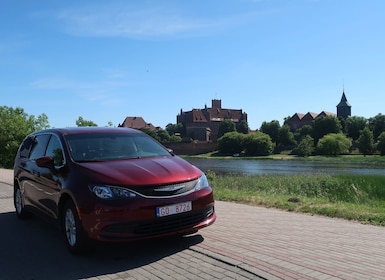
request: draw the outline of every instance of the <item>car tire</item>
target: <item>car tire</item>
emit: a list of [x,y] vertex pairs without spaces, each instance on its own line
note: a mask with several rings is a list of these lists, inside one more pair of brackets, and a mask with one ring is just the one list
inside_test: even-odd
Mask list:
[[14,196],[13,194],[14,200],[14,204],[16,215],[19,219],[27,219],[31,217],[32,215],[31,213],[26,211],[24,205],[24,201],[20,188],[17,186],[15,186],[14,191]]
[[77,213],[76,208],[73,202],[69,200],[65,203],[62,214],[62,223],[64,234],[65,242],[70,252],[75,255],[80,255],[86,252],[88,245],[88,241]]

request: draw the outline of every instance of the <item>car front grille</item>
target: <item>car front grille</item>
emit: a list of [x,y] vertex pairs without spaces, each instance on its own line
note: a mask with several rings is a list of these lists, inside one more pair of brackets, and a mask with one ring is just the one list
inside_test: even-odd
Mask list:
[[209,209],[179,214],[166,217],[158,218],[150,221],[146,221],[137,223],[126,223],[110,225],[104,228],[102,232],[109,233],[129,233],[138,236],[146,236],[159,235],[173,232],[177,231],[191,228],[208,219],[214,212],[214,207],[210,207]]
[[144,197],[165,197],[176,196],[184,194],[189,192],[193,190],[198,180],[194,180],[192,181],[175,184],[170,185],[154,186],[147,186],[129,187],[129,189],[139,194]]

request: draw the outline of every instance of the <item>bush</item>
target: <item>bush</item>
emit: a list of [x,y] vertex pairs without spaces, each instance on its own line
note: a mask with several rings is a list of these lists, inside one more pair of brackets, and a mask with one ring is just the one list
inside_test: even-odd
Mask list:
[[307,135],[301,140],[299,144],[293,152],[295,154],[301,157],[307,157],[309,156],[313,153],[314,149],[314,140],[311,136]]
[[255,133],[251,133],[246,136],[245,143],[245,154],[249,156],[264,156],[272,154],[272,153],[274,149],[274,145],[269,135],[266,134],[261,132],[257,132]]
[[340,133],[331,133],[326,135],[320,139],[317,145],[317,151],[320,155],[335,156],[342,154],[348,154],[349,150],[352,145],[352,141],[345,136],[344,134]]
[[220,153],[225,154],[234,155],[232,154],[241,153],[244,149],[245,148],[244,143],[246,134],[235,132],[226,132],[222,137],[218,139],[218,148]]

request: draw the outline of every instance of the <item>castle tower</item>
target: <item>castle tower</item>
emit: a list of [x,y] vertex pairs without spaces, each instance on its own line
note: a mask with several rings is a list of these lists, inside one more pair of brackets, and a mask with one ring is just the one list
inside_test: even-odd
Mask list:
[[337,106],[337,117],[341,117],[346,119],[347,118],[350,116],[351,116],[351,106],[347,100],[346,96],[345,95],[344,90],[342,96],[340,103]]

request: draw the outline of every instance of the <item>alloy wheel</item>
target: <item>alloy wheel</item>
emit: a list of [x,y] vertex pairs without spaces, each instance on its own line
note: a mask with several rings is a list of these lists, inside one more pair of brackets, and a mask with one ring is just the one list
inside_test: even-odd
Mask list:
[[23,204],[21,194],[21,192],[19,188],[16,189],[15,198],[15,207],[18,214],[21,214],[23,210]]
[[77,233],[76,223],[74,215],[71,209],[67,209],[65,213],[65,232],[67,240],[70,246],[75,246],[77,239],[76,233]]

